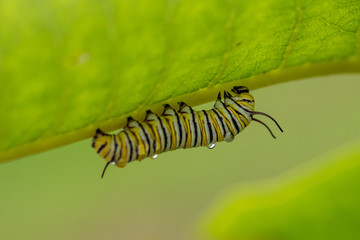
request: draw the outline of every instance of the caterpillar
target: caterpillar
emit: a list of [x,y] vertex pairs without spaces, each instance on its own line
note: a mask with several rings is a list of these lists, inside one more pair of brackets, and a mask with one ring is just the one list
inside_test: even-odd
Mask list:
[[127,118],[127,124],[118,134],[106,134],[98,128],[92,142],[92,146],[100,156],[104,158],[107,162],[101,176],[102,178],[109,164],[115,164],[119,167],[124,167],[130,162],[148,157],[156,158],[160,153],[181,148],[189,148],[201,146],[206,146],[213,148],[216,142],[226,141],[231,142],[234,138],[240,132],[253,121],[260,123],[267,128],[273,138],[276,138],[269,127],[263,122],[258,119],[254,118],[254,115],[263,115],[271,119],[277,126],[282,133],[283,131],[277,121],[266,113],[254,111],[255,104],[253,96],[249,93],[249,89],[244,86],[236,86],[231,89],[234,95],[224,90],[224,101],[221,100],[221,93],[219,92],[218,96],[213,108],[209,110],[196,111],[183,102],[179,102],[179,110],[177,111],[168,104],[164,104],[164,110],[161,117],[147,109],[145,120],[140,123],[131,117]]

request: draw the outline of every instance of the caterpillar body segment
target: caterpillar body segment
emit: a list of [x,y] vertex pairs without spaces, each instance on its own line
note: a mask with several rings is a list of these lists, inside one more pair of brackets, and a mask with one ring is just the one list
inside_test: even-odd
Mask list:
[[160,153],[181,148],[189,148],[203,146],[208,146],[213,149],[215,143],[223,141],[231,142],[237,134],[238,134],[254,120],[265,126],[273,137],[275,137],[268,126],[259,120],[253,118],[253,115],[265,115],[275,122],[281,131],[282,130],[276,121],[271,117],[264,113],[254,111],[255,104],[253,96],[249,92],[248,88],[243,86],[237,86],[232,89],[233,95],[228,92],[224,91],[224,101],[221,100],[220,92],[212,109],[208,110],[195,111],[184,102],[179,102],[179,110],[177,111],[169,105],[165,103],[163,114],[159,116],[148,109],[145,120],[140,123],[129,116],[127,124],[118,134],[107,134],[98,129],[93,139],[92,146],[100,156],[104,158],[107,162],[103,172],[103,176],[106,169],[109,164],[115,164],[119,167],[124,167],[130,162],[137,160],[141,160],[147,157],[155,157]]

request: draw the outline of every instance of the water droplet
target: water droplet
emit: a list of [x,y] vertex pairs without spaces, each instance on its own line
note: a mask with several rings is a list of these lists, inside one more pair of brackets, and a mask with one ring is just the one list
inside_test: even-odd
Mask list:
[[154,155],[150,157],[153,159],[154,159],[158,157],[157,153],[156,155],[155,153]]
[[213,149],[216,145],[217,144],[213,143],[211,145],[210,143],[207,147],[210,149]]
[[224,141],[228,142],[232,142],[234,138],[235,137],[231,134],[233,133],[226,133],[224,140]]

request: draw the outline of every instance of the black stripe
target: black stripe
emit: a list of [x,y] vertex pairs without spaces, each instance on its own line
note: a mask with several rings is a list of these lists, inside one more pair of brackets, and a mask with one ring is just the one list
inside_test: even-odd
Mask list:
[[127,132],[128,131],[124,131],[125,134],[130,145],[130,153],[129,157],[128,162],[130,162],[132,158],[133,147],[132,142]]
[[232,99],[230,98],[236,105],[245,111],[249,111],[247,110],[242,106]]
[[105,159],[109,154],[110,152],[110,148],[109,150],[105,155],[103,158]]
[[98,149],[97,153],[100,154],[100,153],[103,149],[104,148],[107,146],[107,142],[106,142]]
[[114,153],[110,161],[111,161],[111,162],[115,160],[116,151],[118,146],[117,141],[116,143],[115,135],[112,135],[115,147],[114,148]]
[[222,127],[224,136],[223,137],[224,139],[226,132],[225,125],[223,121],[223,119],[219,114],[217,111],[217,109],[215,110],[216,109],[211,109],[211,111],[213,111],[219,119],[220,122]]
[[[178,115],[174,109],[170,107],[171,106],[167,104],[163,107],[167,108],[168,106],[172,111],[173,114],[164,114],[161,116],[175,117],[175,115],[179,123],[179,120]],[[170,127],[170,131],[171,131],[171,126],[173,127],[175,135],[175,139],[177,139],[176,134],[175,126],[174,121],[174,119],[172,124],[170,124],[170,120],[169,120],[166,118],[165,118],[167,123],[168,123]],[[169,149],[171,148],[172,142],[172,137],[170,132],[169,132],[170,140],[170,145]],[[176,145],[176,149],[178,147],[177,143]],[[181,134],[180,135],[181,137]]]
[[[210,114],[210,118],[209,118],[212,125],[211,126],[213,127],[215,135],[216,135],[216,142],[220,141],[219,140],[219,137],[217,131],[215,127],[215,123],[212,121],[216,121],[216,122],[218,126],[218,120],[217,122],[216,117],[212,117],[210,113],[207,114]],[[215,120],[212,119],[215,118]],[[220,126],[219,127],[220,129]]]
[[[249,113],[249,110],[246,109],[242,106],[232,99],[230,98],[236,105],[246,112]],[[247,117],[242,114],[241,115],[243,116],[249,121]],[[246,123],[245,125],[247,126]]]
[[121,139],[119,136],[119,140],[121,144],[120,148],[120,152],[119,157],[116,161],[117,163],[119,160],[120,158],[121,160],[122,156],[122,149],[124,145],[121,141]]
[[[162,119],[161,121],[160,117],[157,116],[158,119],[160,123],[161,130],[162,130],[164,134],[163,133],[164,137],[164,149],[161,151],[165,151],[165,150],[167,147],[167,137],[164,126],[163,127]],[[160,139],[161,141],[161,138]]]
[[[172,142],[171,131],[171,127],[170,120],[168,120],[168,119],[164,117],[165,121],[166,121],[170,128],[170,131],[171,132],[167,131],[169,134],[169,139],[168,137],[169,141],[169,150],[171,148]],[[173,116],[171,115],[165,115],[168,116]],[[166,130],[168,129],[166,128],[165,128]]]
[[[242,116],[247,119],[244,115],[235,109],[236,108],[231,107],[237,114]],[[241,123],[242,121],[246,127],[248,125],[244,122],[243,118],[242,120],[240,116]]]
[[233,124],[234,124],[235,127],[238,134],[240,132],[239,127],[236,122],[236,121],[233,116],[233,113],[227,109],[227,105],[226,107],[224,103],[223,105],[224,107],[230,116],[231,119]]
[[182,126],[179,115],[180,114],[176,113],[176,117],[178,122],[179,134],[179,145],[178,143],[177,148],[181,145],[183,136],[181,135],[183,135],[182,132],[183,134],[182,130]]
[[197,120],[195,118],[195,114],[192,108],[189,109],[191,109],[191,113],[193,118],[194,129],[195,131],[194,135],[195,133],[195,138],[193,147],[195,147],[197,143],[198,133],[197,128],[198,130],[197,125]]
[[139,124],[139,125],[143,132],[145,136],[148,148],[148,149],[146,157],[150,155],[150,143],[148,135],[145,130],[143,126],[141,125],[143,124]]
[[206,111],[205,110],[201,111],[203,112],[206,118],[207,125],[209,129],[210,138],[210,142],[208,143],[212,143],[213,141],[213,137],[212,126],[208,115]]
[[[213,123],[213,119],[211,116],[211,121],[212,125],[214,128],[214,132],[216,136],[216,142],[220,141],[219,140],[219,137],[215,127],[215,123]],[[216,121],[216,122],[218,126],[218,121],[216,119],[216,117],[214,121]],[[219,127],[220,129],[220,126]]]
[[153,129],[151,124],[149,122],[154,120],[147,120],[146,124],[147,124],[151,131],[154,137],[153,140],[153,152],[155,155],[156,151],[156,147],[158,143],[156,141],[156,135]]
[[173,126],[175,137],[175,142],[176,140],[175,144],[175,148],[176,150],[178,146],[177,141],[177,134],[175,126],[175,121],[173,121],[172,128]]
[[252,103],[253,101],[246,99],[241,99],[243,100],[239,100],[241,101],[249,103]]
[[135,159],[136,161],[139,157],[139,149],[138,151],[139,147],[139,142],[137,138],[135,133],[133,133],[130,129],[129,132],[130,133],[133,135],[136,142],[136,145],[134,142],[135,155],[136,153],[134,161]]
[[[137,137],[136,133],[132,132],[131,129],[131,127],[129,132],[131,132],[133,134],[137,144],[135,145],[136,155],[136,159],[140,158],[139,157],[140,141],[142,142],[144,147],[145,147],[145,143],[143,139],[140,134],[139,132],[139,140]],[[138,125],[140,125],[139,122]],[[139,128],[138,130],[140,131]]]
[[181,128],[185,131],[183,131],[184,135],[184,140],[185,138],[184,147],[183,145],[184,149],[188,140],[188,138],[191,138],[191,129],[189,124],[189,133],[187,130],[187,124],[185,120],[185,117],[182,117],[183,121],[183,126],[182,124],[183,128]]

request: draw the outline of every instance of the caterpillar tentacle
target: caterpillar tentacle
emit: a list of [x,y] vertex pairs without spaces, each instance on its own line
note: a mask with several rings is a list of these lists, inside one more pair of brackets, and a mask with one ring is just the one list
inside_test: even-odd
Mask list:
[[271,119],[277,126],[282,133],[283,131],[283,130],[278,123],[274,118],[267,114],[262,112],[250,111],[248,112],[252,114],[250,115],[262,115],[267,117]]
[[266,127],[269,132],[274,139],[276,139],[276,137],[272,132],[270,128],[263,122],[262,121],[255,118],[252,119],[252,120],[257,122],[261,124]]
[[107,162],[102,174],[102,178],[106,170],[110,163],[115,164],[119,167],[124,167],[130,162],[137,160],[141,160],[147,157],[154,157],[163,152],[183,148],[189,148],[203,146],[211,146],[217,142],[225,141],[229,142],[247,126],[254,120],[264,125],[270,132],[273,137],[275,137],[268,126],[259,120],[253,118],[253,115],[259,114],[267,116],[275,122],[281,131],[282,130],[275,119],[264,113],[254,111],[254,98],[249,92],[248,88],[241,86],[236,86],[231,90],[234,95],[224,90],[224,101],[221,101],[221,93],[219,92],[213,108],[209,110],[196,111],[183,102],[178,102],[179,110],[177,111],[165,103],[163,112],[160,116],[147,109],[145,120],[141,123],[129,117],[126,125],[123,130],[116,134],[107,134],[98,129],[93,139],[92,146],[100,156],[104,158]]

